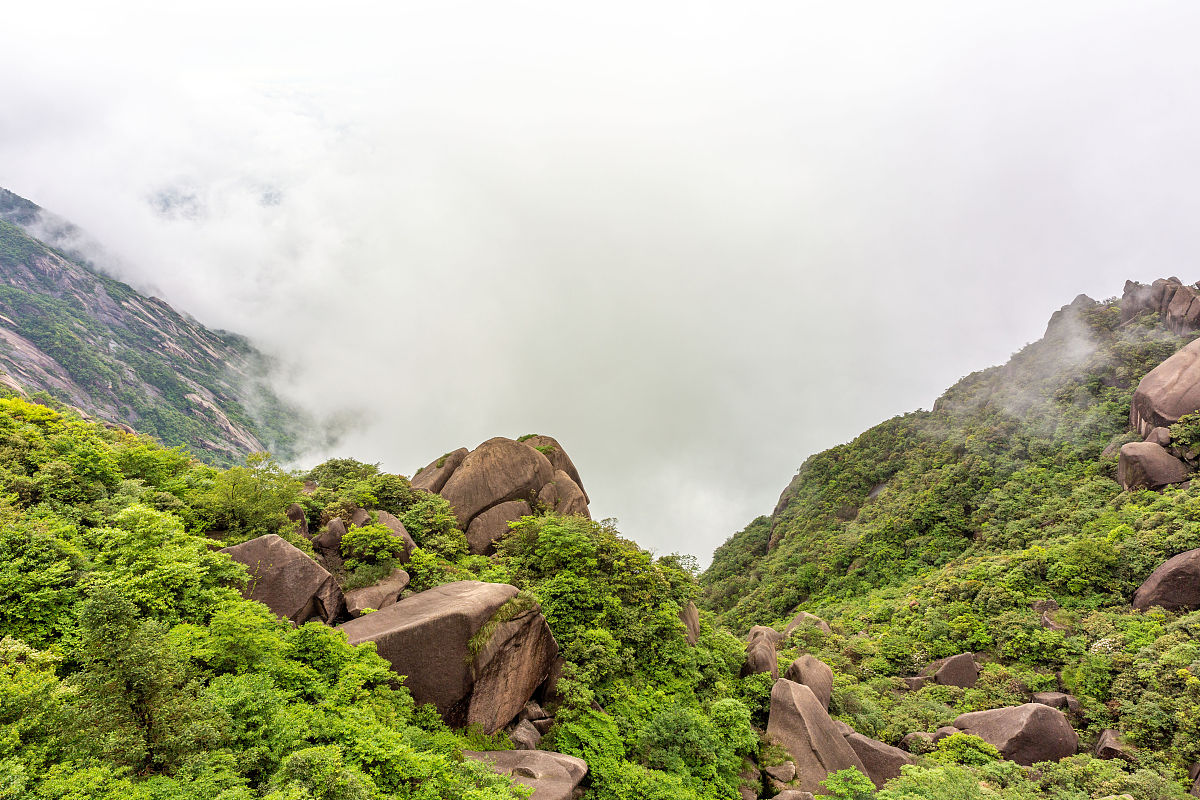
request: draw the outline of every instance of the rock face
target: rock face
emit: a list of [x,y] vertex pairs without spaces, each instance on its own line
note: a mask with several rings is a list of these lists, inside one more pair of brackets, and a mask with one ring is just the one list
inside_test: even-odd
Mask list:
[[700,630],[698,609],[693,601],[689,600],[687,604],[680,612],[679,617],[685,626],[686,630],[686,637],[689,645],[695,646],[698,640]]
[[534,788],[530,800],[570,800],[579,784],[588,772],[588,765],[581,759],[554,752],[534,750],[514,750],[510,751],[462,751],[465,757],[490,764],[494,772],[514,778],[517,782]]
[[346,532],[345,526],[340,518],[335,518],[330,520],[319,534],[313,541],[314,545],[324,550],[332,552],[337,552],[340,548],[341,541]]
[[1186,481],[1190,470],[1185,463],[1172,455],[1163,447],[1150,441],[1127,443],[1121,447],[1118,464],[1118,480],[1125,490],[1140,488],[1156,489],[1165,486]]
[[296,503],[294,503],[287,509],[286,514],[290,522],[296,524],[296,532],[306,537],[310,537],[307,517],[303,507]]
[[790,636],[793,631],[800,626],[806,624],[815,625],[827,634],[831,634],[831,629],[829,625],[826,621],[819,617],[806,611],[801,611],[789,622],[785,630],[785,635]]
[[459,448],[435,460],[415,474],[410,481],[413,488],[419,489],[433,493],[439,493],[452,473],[457,469],[468,454],[468,450],[464,448]]
[[220,551],[229,554],[233,560],[246,566],[252,579],[242,594],[248,599],[262,602],[278,616],[286,618],[299,625],[314,618],[330,624],[343,614],[344,604],[342,593],[331,574],[299,550],[277,535],[269,534],[240,544],[225,548]]
[[809,687],[825,709],[828,709],[832,691],[833,675],[831,668],[823,662],[808,653],[793,661],[786,671],[784,677],[789,680]]
[[978,678],[978,669],[971,653],[964,653],[932,662],[921,672],[921,677],[932,677],[936,683],[943,685],[950,685],[965,688],[970,688],[974,686]]
[[529,503],[524,500],[513,500],[493,506],[475,517],[466,530],[466,536],[470,552],[474,554],[490,555],[495,552],[495,542],[504,537],[509,531],[508,523],[518,520],[533,513]]
[[1113,729],[1104,729],[1097,742],[1094,752],[1096,757],[1104,759],[1114,759],[1118,758],[1129,761],[1134,761],[1130,748],[1124,741],[1119,732]]
[[474,517],[486,509],[504,502],[521,499],[535,500],[542,487],[552,479],[554,471],[548,459],[535,449],[507,438],[497,437],[485,442],[469,454],[447,480],[440,493],[451,505],[462,529],[466,530]]
[[579,473],[569,456],[556,439],[552,437],[543,435],[535,435],[521,440],[522,443],[543,453],[556,471],[562,470],[578,488],[582,492],[584,505],[590,504],[590,498],[588,497]]
[[590,517],[587,496],[583,491],[565,471],[558,469],[554,473],[550,482],[543,487],[538,494],[538,502],[557,513],[565,516],[569,515]]
[[778,679],[778,661],[776,655],[776,646],[783,639],[783,635],[768,626],[755,626],[750,631],[747,643],[746,661],[742,671],[743,676],[758,673],[770,673],[773,679]]
[[1056,761],[1076,753],[1078,746],[1078,737],[1063,713],[1048,706],[1036,703],[1028,703],[1024,705],[963,714],[956,718],[954,726],[965,732],[983,739],[997,748],[1005,758],[1026,766],[1041,761]]
[[1175,555],[1157,568],[1135,592],[1132,603],[1133,607],[1144,611],[1156,605],[1170,611],[1192,610],[1200,609],[1200,548]]
[[1037,692],[1032,695],[1032,702],[1075,713],[1080,713],[1080,705],[1077,699],[1072,695],[1061,692]]
[[847,742],[865,766],[865,772],[877,788],[882,788],[887,781],[899,776],[902,765],[915,763],[915,759],[901,749],[853,732],[845,737]]
[[826,710],[808,687],[784,679],[777,681],[772,689],[767,733],[787,751],[797,767],[797,777],[802,791],[822,792],[821,782],[832,772],[853,766],[866,773],[866,767],[845,738],[840,734]]
[[375,513],[377,523],[386,527],[391,531],[393,536],[402,540],[404,544],[404,552],[400,558],[402,563],[407,563],[416,546],[414,541],[401,521],[389,512],[378,509]]
[[[518,595],[515,586],[464,580],[415,594],[393,605],[340,626],[352,645],[371,640],[397,673],[407,676],[406,683],[417,703],[433,703],[451,724],[477,723],[490,735],[514,718],[547,676],[559,649],[536,603],[501,622],[493,617]],[[490,622],[495,625],[483,643],[475,636]]]
[[410,577],[407,572],[397,569],[377,584],[349,591],[345,595],[346,608],[351,617],[356,618],[362,616],[364,610],[368,609],[379,610],[390,606],[398,602],[402,593],[409,583]]
[[1147,436],[1156,427],[1168,427],[1181,417],[1200,409],[1200,339],[1187,345],[1157,366],[1142,379],[1133,396],[1130,422],[1142,436]]

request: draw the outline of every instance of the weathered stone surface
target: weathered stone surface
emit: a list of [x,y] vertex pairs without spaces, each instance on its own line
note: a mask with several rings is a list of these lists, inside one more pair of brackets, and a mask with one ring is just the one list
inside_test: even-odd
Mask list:
[[1134,759],[1131,751],[1132,749],[1124,740],[1116,729],[1105,729],[1100,733],[1094,752],[1098,758],[1107,759],[1121,759],[1132,762]]
[[865,765],[833,724],[832,719],[808,687],[783,679],[776,682],[772,690],[767,733],[787,751],[797,766],[797,780],[802,791],[822,792],[821,782],[832,772],[853,766],[866,773]]
[[797,770],[795,762],[790,761],[786,761],[781,764],[763,768],[763,771],[772,778],[783,783],[787,783],[791,781],[795,778]]
[[538,493],[537,499],[540,504],[563,516],[582,516],[590,519],[590,513],[586,496],[582,490],[570,477],[564,470],[556,470],[550,482],[545,485]]
[[933,748],[934,742],[934,733],[923,731],[907,733],[901,740],[900,747],[905,750],[911,752],[926,752]]
[[778,678],[778,661],[776,655],[776,647],[783,638],[782,634],[767,626],[755,626],[750,630],[747,644],[746,661],[742,671],[743,676],[758,673],[770,673],[773,678]]
[[343,614],[344,602],[342,594],[331,574],[298,549],[277,535],[269,534],[221,550],[234,560],[246,566],[252,579],[242,593],[246,598],[264,603],[277,615],[299,624],[314,618],[330,624]]
[[404,544],[404,552],[399,559],[406,564],[416,546],[414,541],[402,522],[388,511],[378,510],[373,512],[376,516],[376,523],[388,528],[394,536],[402,540]]
[[833,724],[838,733],[843,736],[848,736],[856,732],[851,726],[839,719],[833,718]]
[[296,524],[296,532],[308,538],[310,535],[307,517],[304,508],[297,503],[294,503],[287,509],[286,514],[290,522]]
[[533,513],[530,504],[523,500],[515,500],[498,504],[477,515],[470,523],[467,529],[466,536],[470,552],[474,554],[490,555],[495,552],[495,543],[509,533],[509,523]]
[[832,691],[833,675],[831,668],[823,662],[809,654],[805,654],[791,663],[785,673],[785,679],[808,686],[824,707],[828,709]]
[[1157,427],[1168,427],[1184,415],[1200,410],[1200,339],[1187,345],[1157,366],[1142,379],[1133,396],[1130,420],[1135,429],[1144,436]]
[[1144,441],[1156,444],[1164,448],[1168,447],[1171,442],[1171,437],[1169,428],[1163,427],[1156,427],[1146,435]]
[[511,500],[534,500],[541,489],[552,479],[554,471],[548,459],[535,449],[507,438],[497,437],[485,442],[468,454],[442,487],[440,494],[452,505],[461,529],[466,530],[471,519],[487,508]]
[[787,789],[775,795],[774,800],[814,800],[814,795],[812,792]]
[[966,733],[980,737],[997,748],[1005,758],[1027,766],[1040,761],[1056,761],[1076,753],[1079,738],[1062,712],[1039,703],[1028,703],[1019,706],[967,713],[956,718],[954,725]]
[[588,765],[581,759],[554,752],[535,750],[514,750],[510,751],[462,751],[465,757],[490,764],[494,772],[514,778],[516,782],[532,787],[534,791],[529,800],[571,800],[574,792],[588,772]]
[[379,610],[390,606],[398,602],[402,593],[408,585],[410,580],[408,573],[400,569],[396,569],[381,581],[373,585],[349,591],[345,595],[346,608],[351,617],[358,618],[367,609]]
[[902,678],[905,684],[906,689],[910,691],[916,691],[924,687],[928,682],[928,678],[920,676],[914,677],[906,677]]
[[542,736],[541,732],[528,720],[521,720],[508,736],[517,750],[536,750],[541,742]]
[[516,587],[465,580],[415,594],[393,605],[342,625],[351,644],[374,641],[380,654],[400,674],[408,676],[406,683],[417,703],[433,703],[447,719],[456,724],[478,723],[488,734],[500,729],[516,715],[547,676],[558,649],[537,605],[495,626],[488,640],[471,654],[470,641],[517,592]]
[[550,716],[542,707],[539,703],[534,700],[530,700],[523,707],[518,716],[518,720],[530,720],[532,721],[545,719]]
[[346,532],[345,526],[340,518],[332,518],[312,542],[321,549],[333,552],[337,552],[340,548],[341,541]]
[[1066,693],[1050,691],[1052,692],[1034,692],[1031,699],[1033,703],[1038,703],[1062,710],[1066,710],[1072,713],[1080,713],[1080,702],[1072,695]]
[[899,776],[901,766],[915,763],[915,759],[903,750],[857,733],[844,737],[866,768],[865,772],[877,788],[881,788],[887,781]]
[[411,479],[411,485],[415,488],[434,493],[439,493],[455,470],[460,466],[468,454],[468,449],[460,448],[435,460],[425,467],[419,470]]
[[935,682],[942,685],[950,685],[965,688],[970,688],[974,686],[978,678],[978,668],[971,653],[964,653],[935,661],[926,666],[919,675],[923,677],[932,677]]
[[788,636],[799,626],[805,624],[815,625],[827,634],[831,633],[831,629],[829,625],[826,621],[819,617],[806,611],[801,611],[789,622],[785,630],[785,635]]
[[1187,480],[1189,472],[1187,465],[1159,445],[1151,442],[1132,442],[1121,446],[1118,464],[1118,480],[1124,489],[1148,488],[1155,489],[1172,484],[1181,483]]
[[685,626],[686,630],[686,637],[689,644],[693,646],[697,643],[700,631],[698,610],[693,601],[689,600],[687,604],[680,612],[679,617]]
[[957,727],[952,725],[939,727],[932,735],[932,742],[935,744],[961,730]]
[[562,470],[582,492],[584,506],[590,504],[590,499],[587,494],[579,473],[576,467],[559,442],[553,437],[541,435],[535,435],[523,440],[522,443],[535,449],[542,448],[539,452],[546,456],[555,470]]
[[1135,592],[1132,602],[1133,607],[1140,610],[1146,610],[1154,606],[1160,606],[1169,611],[1193,610],[1200,609],[1200,548],[1175,555],[1157,568]]

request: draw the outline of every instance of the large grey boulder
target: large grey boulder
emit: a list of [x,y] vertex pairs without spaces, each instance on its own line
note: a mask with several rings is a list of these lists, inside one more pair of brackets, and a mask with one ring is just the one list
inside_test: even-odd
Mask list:
[[1185,415],[1200,410],[1200,339],[1187,345],[1153,369],[1142,379],[1133,396],[1130,415],[1131,423],[1143,437],[1157,427],[1169,427]]
[[1078,748],[1078,736],[1063,713],[1048,706],[1036,703],[1028,703],[1023,705],[961,714],[954,722],[954,726],[966,733],[977,736],[996,747],[1003,757],[1026,766],[1042,761],[1056,761],[1075,754]]
[[795,615],[785,628],[785,636],[790,636],[793,631],[802,625],[814,625],[827,634],[831,634],[831,629],[828,623],[823,619],[807,611],[802,611]]
[[935,682],[942,685],[949,685],[964,688],[972,688],[978,680],[978,668],[971,653],[963,653],[931,662],[920,672],[921,677],[932,677]]
[[286,512],[287,517],[291,523],[295,524],[295,529],[297,533],[308,538],[310,535],[307,517],[305,510],[299,503],[294,503],[289,506]]
[[743,676],[759,673],[770,673],[773,679],[778,678],[778,660],[776,654],[776,647],[783,638],[782,634],[767,626],[755,626],[750,630],[747,642],[746,653],[746,659],[742,672]]
[[581,759],[555,752],[536,750],[512,750],[508,751],[463,751],[463,756],[475,760],[488,763],[495,772],[511,777],[515,782],[534,788],[530,800],[571,800],[578,786],[588,772],[588,765]]
[[1146,610],[1154,606],[1160,606],[1169,611],[1187,611],[1200,609],[1200,548],[1181,553],[1169,559],[1157,568],[1135,592],[1132,602],[1133,607],[1140,610]]
[[223,548],[219,552],[227,553],[233,560],[246,566],[251,580],[242,592],[246,598],[264,603],[278,616],[300,625],[312,618],[330,624],[343,615],[344,603],[342,593],[332,575],[301,551],[277,535],[268,534],[234,546]]
[[452,506],[461,529],[465,531],[474,517],[490,507],[513,500],[534,501],[541,489],[553,478],[554,470],[547,458],[536,449],[503,437],[496,437],[485,442],[468,454],[442,487],[440,493]]
[[476,516],[470,523],[466,532],[466,536],[470,552],[474,554],[489,555],[495,553],[495,543],[508,534],[510,523],[532,514],[531,504],[524,500],[513,500],[492,507]]
[[590,502],[579,473],[576,467],[559,442],[553,437],[542,435],[534,435],[529,437],[523,437],[520,441],[524,444],[537,450],[547,457],[554,469],[563,471],[578,488],[582,494],[584,507]]
[[321,531],[313,540],[313,544],[320,549],[336,553],[340,550],[340,544],[346,532],[345,523],[339,518],[335,517],[329,521]]
[[1131,762],[1135,760],[1129,746],[1117,730],[1113,729],[1106,729],[1101,732],[1094,750],[1096,757],[1103,759],[1121,759]]
[[853,766],[866,773],[865,765],[836,727],[828,713],[808,687],[782,678],[772,687],[767,733],[787,751],[797,767],[797,779],[800,791],[823,792],[821,784],[830,773]]
[[439,493],[453,473],[461,464],[468,454],[468,450],[464,448],[459,448],[436,459],[425,467],[416,472],[410,482],[413,488],[435,493]]
[[462,580],[413,595],[391,606],[341,625],[351,644],[373,641],[380,655],[402,676],[417,703],[433,703],[452,725],[478,724],[486,733],[494,733],[515,717],[546,677],[559,650],[536,603],[507,606],[519,594],[514,586]]
[[346,608],[351,617],[356,618],[361,616],[367,608],[376,611],[396,604],[409,583],[411,577],[404,570],[396,569],[381,581],[373,585],[352,590],[345,593]]
[[810,654],[805,654],[793,661],[786,671],[784,677],[791,681],[808,686],[823,706],[827,709],[831,698],[833,681],[832,669],[826,664]]
[[566,472],[560,469],[555,471],[551,481],[539,491],[537,499],[540,504],[560,515],[567,516],[582,516],[590,519],[587,498],[583,491]]
[[1185,463],[1154,442],[1129,442],[1120,448],[1118,467],[1118,479],[1123,489],[1128,490],[1139,488],[1155,489],[1186,481],[1190,471]]
[[882,788],[886,782],[899,776],[903,765],[917,763],[912,756],[901,749],[856,733],[845,736],[846,740],[864,765],[865,772],[877,788]]
[[414,541],[404,525],[399,519],[389,512],[381,510],[370,511],[370,512],[359,510],[352,519],[352,526],[362,526],[370,523],[373,515],[376,524],[381,525],[389,529],[393,537],[400,539],[404,549],[398,560],[406,564],[416,546]]

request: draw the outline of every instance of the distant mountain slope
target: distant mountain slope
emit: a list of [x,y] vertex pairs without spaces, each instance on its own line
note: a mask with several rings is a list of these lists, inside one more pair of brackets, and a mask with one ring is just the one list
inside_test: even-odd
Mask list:
[[38,231],[49,230],[54,241],[71,238],[78,231],[64,221],[43,214],[37,205],[0,188],[0,369],[7,373],[0,381],[23,393],[43,392],[96,418],[153,435],[170,446],[185,445],[199,458],[222,465],[239,461],[246,453],[268,449],[286,458],[294,444],[294,412],[284,407],[265,382],[267,360],[241,336],[207,329],[156,298],[142,296],[132,288],[86,266],[81,259],[33,237]]

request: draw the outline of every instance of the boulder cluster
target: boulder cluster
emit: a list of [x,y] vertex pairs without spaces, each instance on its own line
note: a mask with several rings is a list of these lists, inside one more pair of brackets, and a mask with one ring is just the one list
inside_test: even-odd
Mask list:
[[492,554],[494,543],[508,532],[508,523],[530,514],[538,506],[561,514],[589,517],[589,500],[576,467],[559,443],[550,436],[532,435],[515,440],[502,437],[491,438],[472,451],[462,448],[448,453],[416,472],[412,480],[413,488],[439,494],[451,504],[460,528],[466,533],[470,551],[475,554]]
[[[311,531],[303,508],[296,503],[287,512],[296,532],[312,542],[315,560],[280,536],[270,534],[221,550],[246,567],[251,577],[242,594],[297,625],[315,621],[340,628],[351,644],[370,642],[403,680],[417,704],[433,704],[448,723],[457,727],[473,725],[488,735],[506,729],[517,751],[463,753],[532,788],[535,800],[566,800],[576,795],[588,768],[581,759],[536,749],[555,720],[543,705],[557,703],[556,685],[564,663],[538,602],[512,585],[463,580],[415,593],[409,590],[409,574],[399,567],[374,585],[343,592],[335,576],[342,568],[340,548],[348,529],[369,524],[384,525],[401,543],[400,563],[407,563],[416,545],[400,520],[386,511],[357,509],[349,519],[331,518],[318,531]],[[493,438],[470,452],[463,448],[438,459],[413,478],[413,488],[439,493],[449,501],[474,553],[489,553],[508,530],[507,522],[532,513],[535,508],[588,516],[588,499],[573,463],[553,437],[535,436],[517,440]],[[699,612],[691,603],[679,614],[693,645],[699,634]]]

